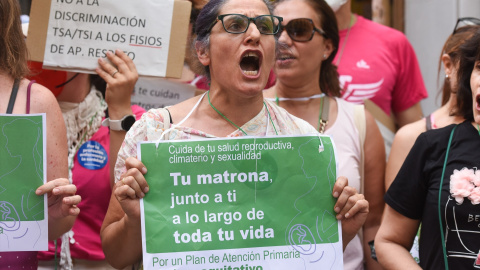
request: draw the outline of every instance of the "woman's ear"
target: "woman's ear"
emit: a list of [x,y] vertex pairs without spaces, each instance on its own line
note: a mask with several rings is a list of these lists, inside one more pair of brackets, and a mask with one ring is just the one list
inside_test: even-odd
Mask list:
[[324,59],[326,59],[330,56],[334,49],[334,47],[332,41],[329,39],[325,39],[324,42]]
[[199,42],[196,42],[195,45],[197,56],[199,60],[202,65],[206,66],[210,65],[210,60],[209,53],[208,49]]
[[455,68],[451,58],[448,54],[443,54],[441,57],[441,61],[442,61],[445,72],[446,75],[451,76],[454,68]]

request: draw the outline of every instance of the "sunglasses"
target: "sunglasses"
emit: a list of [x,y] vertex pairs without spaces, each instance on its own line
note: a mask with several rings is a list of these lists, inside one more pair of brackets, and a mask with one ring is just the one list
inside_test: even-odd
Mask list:
[[459,28],[468,25],[480,25],[480,19],[472,17],[465,17],[461,18],[458,18],[458,19],[454,28],[452,35],[456,33],[458,29]]
[[308,18],[298,18],[289,21],[285,26],[280,25],[280,30],[277,36],[280,36],[284,29],[286,30],[289,37],[293,40],[299,42],[306,42],[311,41],[313,37],[315,32],[317,32],[325,38],[327,37],[324,31],[320,29],[316,28],[312,20]]
[[225,14],[223,15],[219,15],[214,23],[209,27],[209,33],[218,21],[221,21],[224,29],[227,33],[238,34],[245,33],[248,29],[251,21],[253,22],[261,34],[270,35],[274,35],[278,32],[280,23],[284,19],[281,17],[270,15],[262,15],[255,17],[248,17],[244,15],[240,14]]

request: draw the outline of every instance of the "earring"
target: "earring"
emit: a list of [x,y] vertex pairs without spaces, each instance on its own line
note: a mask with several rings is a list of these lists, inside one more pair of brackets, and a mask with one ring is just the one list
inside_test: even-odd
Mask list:
[[327,55],[325,53],[323,56],[324,59],[327,59]]
[[446,79],[449,79],[449,75],[447,73],[445,76]]

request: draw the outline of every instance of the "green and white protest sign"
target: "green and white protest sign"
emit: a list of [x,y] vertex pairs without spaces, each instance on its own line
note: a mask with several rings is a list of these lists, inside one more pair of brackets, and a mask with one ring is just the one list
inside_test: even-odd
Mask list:
[[46,176],[45,155],[46,138],[45,133],[45,114],[29,115],[0,114],[0,251],[30,251],[47,250],[48,240],[48,225],[46,196],[38,196],[34,193],[38,187],[45,183]]
[[264,269],[341,269],[343,265],[341,229],[333,211],[335,200],[331,194],[336,177],[336,162],[333,143],[329,136],[312,135],[308,136],[293,136],[226,138],[192,141],[161,141],[156,148],[155,142],[144,142],[139,145],[139,156],[149,171],[145,176],[151,190],[141,202],[143,259],[144,269],[214,269],[233,270]]

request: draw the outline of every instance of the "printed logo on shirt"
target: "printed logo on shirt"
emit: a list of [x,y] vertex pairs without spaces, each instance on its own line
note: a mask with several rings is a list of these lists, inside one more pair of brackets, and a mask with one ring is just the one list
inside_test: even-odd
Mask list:
[[351,84],[353,77],[349,75],[340,75],[339,78],[341,88],[343,89],[342,98],[350,102],[359,104],[363,104],[363,100],[369,99],[375,96],[376,92],[380,90],[384,80],[383,78],[377,82],[365,84]]
[[102,169],[106,165],[108,160],[108,156],[106,151],[104,147],[99,143],[95,141],[88,141],[81,146],[77,153],[77,159],[80,165],[85,168],[91,170],[97,170]]
[[370,67],[365,60],[361,59],[363,60],[358,61],[356,65],[359,68],[366,69],[370,69]]
[[478,209],[480,202],[480,171],[475,167],[470,169],[465,167],[460,170],[454,169],[453,173],[450,177],[450,195],[445,206],[444,217],[446,221],[445,236],[445,242],[447,254],[449,258],[458,258],[458,260],[465,260],[476,268],[480,268],[480,254],[478,247],[480,220],[480,215]]

